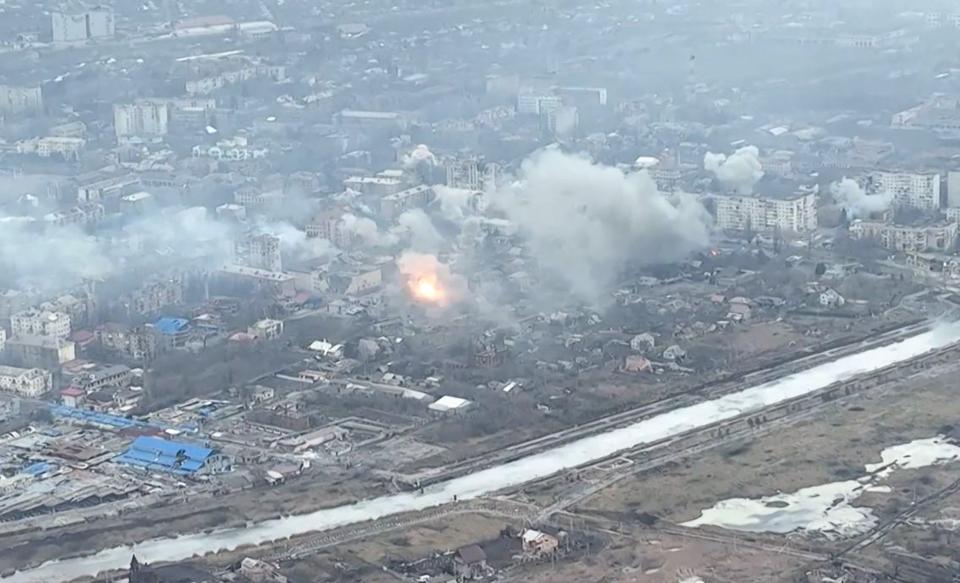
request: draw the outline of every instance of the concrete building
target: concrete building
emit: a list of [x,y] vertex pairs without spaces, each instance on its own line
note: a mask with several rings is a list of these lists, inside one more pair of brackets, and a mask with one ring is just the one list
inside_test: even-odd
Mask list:
[[561,97],[552,94],[539,92],[532,90],[524,90],[519,93],[517,100],[517,113],[523,115],[532,115],[541,116],[546,114],[563,106],[563,101]]
[[404,183],[400,179],[387,177],[369,177],[355,176],[345,179],[343,183],[345,188],[366,195],[381,197],[400,192],[403,188]]
[[875,171],[862,176],[860,182],[862,187],[867,194],[891,196],[896,206],[913,208],[923,210],[935,210],[941,207],[941,177],[939,173],[923,173],[880,171]]
[[812,192],[801,193],[779,198],[766,198],[754,196],[726,195],[718,195],[714,197],[716,213],[716,224],[721,230],[740,232],[751,230],[757,233],[771,233],[779,231],[785,233],[807,233],[815,230],[818,226],[817,211],[817,194]]
[[251,234],[241,238],[235,245],[235,256],[237,264],[273,272],[282,272],[281,242],[280,237],[268,234]]
[[265,319],[256,322],[248,328],[248,334],[262,340],[273,340],[279,338],[283,333],[283,322],[279,320],[269,319]]
[[329,241],[339,248],[343,248],[349,246],[352,242],[352,234],[343,228],[343,213],[339,211],[333,210],[318,214],[312,219],[310,223],[305,226],[305,232],[308,237],[325,239]]
[[346,128],[380,130],[399,129],[406,126],[406,121],[403,115],[397,112],[367,111],[362,111],[345,109],[334,115],[333,121],[335,125]]
[[947,251],[953,250],[957,242],[958,230],[958,224],[952,221],[931,223],[923,225],[910,226],[874,221],[866,221],[858,220],[851,224],[850,232],[853,237],[859,239],[872,239],[885,248],[892,250],[906,252]]
[[473,191],[485,191],[498,185],[502,176],[502,169],[500,165],[492,162],[486,162],[480,157],[447,158],[442,162],[446,173],[446,185],[455,188],[460,188]]
[[138,100],[130,104],[114,104],[114,119],[115,133],[119,141],[132,137],[154,137],[166,135],[169,130],[169,120],[170,116],[168,104],[162,101],[146,100]]
[[6,341],[6,353],[17,366],[50,370],[59,370],[61,365],[76,359],[76,348],[74,342],[51,336],[46,336],[24,335],[26,336],[14,336]]
[[416,208],[423,208],[430,204],[435,198],[435,193],[432,187],[427,185],[421,185],[385,196],[381,199],[380,208],[381,215],[388,220],[393,220],[397,218],[406,211]]
[[51,12],[52,39],[54,43],[76,43],[92,40],[112,38],[115,34],[115,21],[113,11],[109,6],[99,6],[80,10],[60,10]]
[[0,85],[0,114],[8,115],[13,114],[23,114],[39,112],[43,109],[43,103],[41,87]]
[[4,353],[6,342],[7,337],[6,334],[6,330],[2,328],[0,328],[0,354]]
[[82,138],[72,137],[55,137],[51,136],[38,139],[36,145],[36,155],[47,158],[55,156],[60,156],[67,160],[78,160],[82,151],[86,144],[86,140]]
[[6,366],[0,366],[0,390],[15,393],[25,397],[36,398],[41,396],[52,388],[52,376],[50,372],[36,368],[21,368]]
[[12,336],[19,336],[32,335],[65,338],[71,334],[71,317],[65,313],[32,309],[14,314],[10,316]]
[[102,348],[122,354],[136,361],[148,361],[154,358],[158,351],[158,339],[154,330],[146,326],[131,328],[117,323],[107,323],[97,328],[96,337]]

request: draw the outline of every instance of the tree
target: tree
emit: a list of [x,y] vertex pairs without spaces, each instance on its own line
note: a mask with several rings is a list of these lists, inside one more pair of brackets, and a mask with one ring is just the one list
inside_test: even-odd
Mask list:
[[817,278],[821,277],[825,274],[827,270],[827,265],[823,262],[817,262],[814,272]]

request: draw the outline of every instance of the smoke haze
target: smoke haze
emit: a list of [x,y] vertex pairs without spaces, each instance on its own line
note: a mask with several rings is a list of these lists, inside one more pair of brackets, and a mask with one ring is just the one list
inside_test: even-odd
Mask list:
[[837,203],[847,210],[847,216],[851,219],[868,217],[872,214],[889,210],[893,202],[893,193],[888,193],[872,195],[867,194],[855,180],[848,178],[844,178],[840,181],[831,184],[831,192]]

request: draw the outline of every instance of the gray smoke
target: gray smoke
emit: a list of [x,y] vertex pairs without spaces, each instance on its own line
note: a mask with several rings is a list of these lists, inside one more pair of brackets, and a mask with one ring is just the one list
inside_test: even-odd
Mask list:
[[422,164],[431,165],[437,165],[437,160],[435,156],[426,145],[420,144],[413,149],[410,153],[404,155],[402,159],[403,166],[408,169],[412,169],[417,167]]
[[708,152],[704,158],[704,168],[715,175],[718,181],[725,186],[734,190],[739,194],[746,195],[751,194],[756,183],[765,175],[759,160],[759,150],[754,146],[746,146],[737,150],[730,156]]
[[360,217],[351,213],[345,213],[340,220],[340,228],[345,232],[350,234],[355,240],[364,245],[375,246],[387,244],[375,221],[366,217]]
[[661,194],[646,173],[627,174],[616,168],[595,164],[583,156],[566,154],[556,149],[548,149],[535,154],[523,164],[519,181],[493,194],[491,205],[515,223],[527,242],[528,252],[548,274],[566,284],[568,293],[583,301],[597,303],[605,301],[603,295],[628,265],[676,261],[709,244],[710,219],[707,212],[693,197],[685,195],[670,199]]
[[871,195],[867,194],[855,180],[847,178],[831,184],[831,192],[837,203],[847,210],[847,215],[849,219],[867,217],[872,214],[887,211],[893,206],[893,193],[886,193]]

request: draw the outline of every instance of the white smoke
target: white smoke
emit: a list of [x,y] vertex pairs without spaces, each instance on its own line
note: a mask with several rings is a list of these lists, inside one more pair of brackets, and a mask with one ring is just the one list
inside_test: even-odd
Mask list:
[[712,172],[723,186],[734,189],[738,194],[746,195],[751,194],[756,183],[765,175],[759,157],[759,150],[754,146],[746,146],[737,150],[730,156],[708,152],[704,158],[704,167],[707,171]]
[[681,195],[669,200],[658,191],[655,184],[646,173],[626,174],[617,168],[594,164],[586,157],[566,154],[556,149],[547,149],[536,154],[523,163],[520,181],[493,194],[490,207],[500,211],[515,224],[527,241],[528,251],[545,271],[565,284],[565,293],[587,302],[601,302],[604,294],[628,265],[676,261],[708,245],[710,218],[703,206],[689,195]]
[[884,193],[872,195],[866,193],[854,179],[845,178],[831,185],[831,192],[837,203],[847,210],[847,215],[849,219],[867,217],[872,214],[886,211],[892,207],[893,201],[893,193]]
[[437,160],[435,156],[426,145],[420,144],[414,148],[411,152],[403,156],[402,161],[403,166],[408,169],[415,168],[421,164],[425,164],[433,166],[437,164]]
[[441,214],[448,220],[458,224],[462,223],[471,210],[471,204],[477,194],[476,192],[468,189],[450,187],[442,185],[438,185],[434,187],[436,198],[440,205]]
[[403,213],[398,217],[396,226],[389,232],[390,236],[401,242],[405,243],[410,250],[421,252],[434,252],[440,249],[444,239],[437,230],[429,216],[421,209],[413,209]]
[[340,220],[340,228],[365,245],[376,246],[388,244],[384,235],[380,232],[376,223],[372,219],[365,217],[359,217],[351,213],[345,213]]
[[338,252],[331,242],[325,239],[308,237],[305,232],[294,226],[283,222],[268,223],[262,227],[263,231],[279,238],[281,251],[286,256],[298,261],[308,261],[332,257]]

